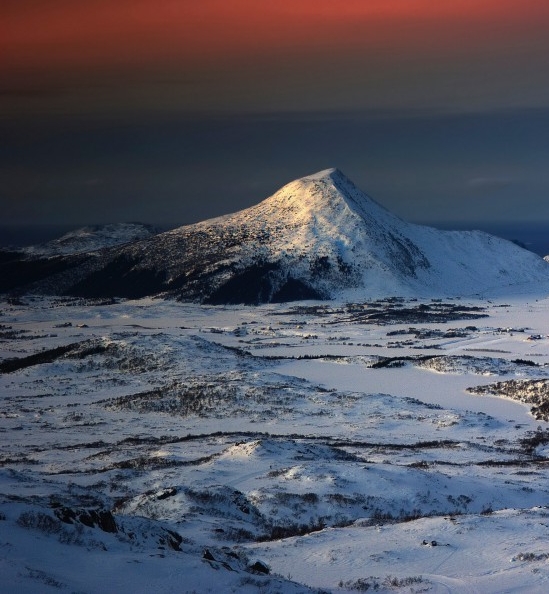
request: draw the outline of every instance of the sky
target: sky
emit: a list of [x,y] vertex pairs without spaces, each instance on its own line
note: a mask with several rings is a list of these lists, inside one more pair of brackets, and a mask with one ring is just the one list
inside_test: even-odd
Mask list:
[[330,167],[337,167],[366,192],[401,217],[416,222],[454,227],[524,224],[549,225],[549,3],[544,0],[202,0],[4,0],[0,5],[0,206],[3,225],[75,225],[132,220],[172,227],[231,212],[258,203],[290,180]]

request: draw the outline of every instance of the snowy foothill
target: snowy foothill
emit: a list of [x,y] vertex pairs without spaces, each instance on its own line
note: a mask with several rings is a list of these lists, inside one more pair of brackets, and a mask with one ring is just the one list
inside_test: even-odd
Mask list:
[[82,227],[68,232],[60,237],[44,243],[25,247],[22,252],[32,256],[50,257],[64,255],[71,255],[102,250],[110,247],[117,246],[152,237],[158,232],[150,225],[138,223],[117,223]]
[[199,305],[159,299],[123,300],[25,296],[2,300],[0,311],[0,571],[5,592],[333,592],[546,592],[549,578],[549,499],[547,402],[549,377],[549,299],[530,297],[499,299],[391,299],[270,304],[256,307]]

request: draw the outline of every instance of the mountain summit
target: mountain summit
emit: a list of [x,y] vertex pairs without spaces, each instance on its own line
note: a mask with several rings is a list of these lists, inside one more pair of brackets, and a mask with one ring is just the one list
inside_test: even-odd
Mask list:
[[329,169],[291,182],[259,204],[233,214],[182,227],[142,240],[67,260],[65,268],[28,286],[31,290],[87,296],[139,297],[160,294],[209,303],[243,303],[252,304],[303,299],[360,298],[387,296],[453,296],[486,293],[528,292],[549,290],[549,265],[536,255],[509,242],[478,231],[444,231],[403,221],[361,191],[337,169]]

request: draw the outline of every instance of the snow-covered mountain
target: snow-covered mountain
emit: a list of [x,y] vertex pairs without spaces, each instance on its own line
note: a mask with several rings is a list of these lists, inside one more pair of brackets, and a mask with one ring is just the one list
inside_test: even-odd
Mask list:
[[24,252],[30,255],[43,256],[70,255],[94,251],[143,239],[153,236],[157,231],[150,225],[139,223],[118,223],[114,224],[87,226],[73,230],[56,239],[44,243],[23,248]]
[[292,182],[259,204],[236,213],[180,228],[103,252],[97,257],[71,260],[69,270],[62,270],[33,287],[39,291],[87,296],[139,297],[163,293],[183,299],[214,303],[254,303],[341,297],[362,298],[397,295],[433,296],[542,291],[549,290],[549,265],[539,257],[509,242],[478,231],[442,231],[406,222],[391,213],[361,191],[337,169],[329,169]]

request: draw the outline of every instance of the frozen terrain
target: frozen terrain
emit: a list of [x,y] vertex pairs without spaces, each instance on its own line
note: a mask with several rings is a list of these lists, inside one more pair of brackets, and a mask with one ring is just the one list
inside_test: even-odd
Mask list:
[[3,591],[16,593],[195,592],[483,592],[546,592],[549,588],[549,428],[546,424],[549,376],[549,299],[519,298],[492,301],[468,299],[389,299],[365,302],[306,302],[255,307],[202,305],[152,299],[128,301],[23,296],[0,302],[0,570]]

